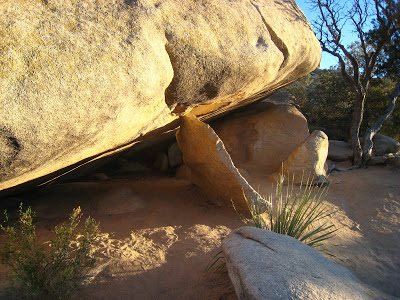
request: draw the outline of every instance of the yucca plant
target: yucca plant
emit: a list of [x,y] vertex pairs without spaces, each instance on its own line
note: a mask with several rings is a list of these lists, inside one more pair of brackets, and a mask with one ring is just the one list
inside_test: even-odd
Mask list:
[[[308,177],[305,182],[301,181],[299,191],[295,193],[294,178],[286,181],[287,185],[284,187],[285,176],[280,175],[275,191],[274,195],[268,195],[267,200],[260,197],[252,201],[245,198],[251,215],[251,220],[255,227],[290,236],[318,250],[327,239],[331,238],[337,230],[333,224],[327,219],[336,212],[329,209],[325,201],[329,188],[325,181],[318,185],[314,185],[312,178]],[[216,272],[225,273],[226,264],[224,261],[224,255],[221,249],[212,259],[206,268],[206,272],[214,271]],[[239,217],[247,224],[248,220],[239,214]],[[233,208],[236,209],[232,201]]]
[[330,210],[325,201],[329,187],[322,184],[318,186],[312,184],[312,179],[309,177],[304,184],[302,179],[298,193],[294,191],[294,179],[287,181],[286,187],[284,187],[284,176],[281,175],[277,184],[274,196],[270,195],[267,200],[260,198],[253,202],[247,201],[247,203],[254,225],[259,228],[290,236],[314,248],[319,248],[327,239],[331,238],[337,229],[328,219],[335,212]]

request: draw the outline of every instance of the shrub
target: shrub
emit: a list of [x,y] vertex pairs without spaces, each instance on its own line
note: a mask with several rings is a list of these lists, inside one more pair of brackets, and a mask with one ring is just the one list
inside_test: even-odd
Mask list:
[[65,299],[70,297],[72,292],[81,280],[85,270],[94,264],[95,260],[92,252],[92,245],[100,235],[99,224],[92,218],[88,217],[85,222],[82,234],[78,234],[78,228],[82,215],[80,207],[74,209],[70,216],[68,226],[64,223],[55,227],[53,231],[55,236],[53,240],[43,244],[39,243],[36,236],[36,226],[33,220],[34,214],[29,206],[24,212],[21,204],[19,210],[19,218],[16,224],[10,226],[7,212],[5,212],[5,222],[0,224],[0,228],[4,233],[5,241],[0,249],[0,256],[3,264],[10,266],[12,270],[11,280],[13,284],[12,291],[13,295],[20,298],[39,299]]

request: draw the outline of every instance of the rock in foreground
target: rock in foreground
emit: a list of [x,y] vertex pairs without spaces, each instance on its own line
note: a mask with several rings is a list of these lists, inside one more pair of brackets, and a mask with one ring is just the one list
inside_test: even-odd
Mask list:
[[290,237],[254,227],[242,227],[231,232],[229,236],[223,240],[222,245],[225,254],[229,275],[234,286],[239,299],[346,299],[391,299],[391,297],[371,288],[361,282],[347,269],[329,260],[317,251],[301,242]]
[[129,146],[148,133],[156,134],[175,127],[178,116],[189,111],[206,119],[258,99],[314,70],[320,62],[320,46],[307,20],[293,0],[233,1],[183,1],[151,0],[25,1],[5,0],[0,6],[0,191],[46,175],[55,176],[54,172],[90,161]]

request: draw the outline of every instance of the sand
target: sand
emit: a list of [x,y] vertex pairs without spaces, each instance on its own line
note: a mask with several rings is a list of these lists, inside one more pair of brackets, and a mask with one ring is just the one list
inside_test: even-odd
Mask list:
[[[74,299],[237,299],[227,275],[204,271],[214,256],[220,251],[221,240],[232,230],[243,225],[233,208],[209,200],[202,190],[186,181],[166,176],[157,177],[112,179],[107,181],[100,181],[53,184],[39,191],[0,201],[0,210],[7,206],[12,213],[14,204],[22,201],[38,213],[38,238],[43,241],[51,239],[51,228],[66,219],[74,207],[81,206],[84,215],[90,215],[100,222],[103,234],[96,248],[97,261],[83,285],[75,292]],[[344,172],[334,172],[330,177],[331,185],[327,200],[336,212],[331,221],[340,229],[325,248],[330,258],[352,271],[359,279],[384,292],[400,298],[400,170],[378,166]],[[251,184],[264,195],[272,191],[271,185],[262,175],[250,173],[248,177]],[[8,287],[7,274],[11,270],[0,264],[0,289]]]

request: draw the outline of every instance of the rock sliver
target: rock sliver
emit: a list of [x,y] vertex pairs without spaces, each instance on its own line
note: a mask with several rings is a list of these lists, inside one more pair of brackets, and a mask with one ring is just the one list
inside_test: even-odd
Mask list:
[[242,227],[233,231],[223,240],[222,245],[226,260],[229,275],[239,299],[313,299],[317,300],[334,299],[393,299],[395,298],[370,287],[357,279],[350,271],[336,263],[331,261],[314,249],[291,237],[253,227]]
[[184,164],[190,168],[191,172],[191,181],[202,188],[212,199],[222,199],[226,204],[232,206],[232,201],[237,211],[248,216],[249,212],[247,205],[246,200],[253,202],[262,198],[250,185],[240,173],[233,163],[222,141],[210,126],[200,121],[195,116],[187,115],[180,118],[181,122],[180,128],[176,135],[179,146],[182,152]]
[[190,112],[205,119],[265,97],[277,89],[309,73],[318,66],[320,59],[320,46],[305,16],[292,0],[233,1],[224,0],[192,1],[153,0],[24,1],[4,0],[0,6],[0,117],[0,190],[13,187],[46,176],[54,177],[77,166],[130,146],[140,139],[175,128],[179,114]]

